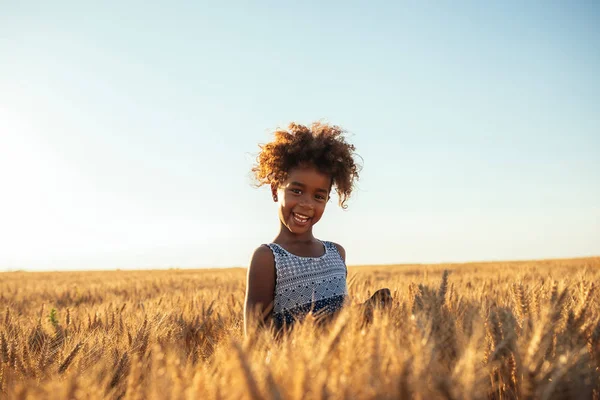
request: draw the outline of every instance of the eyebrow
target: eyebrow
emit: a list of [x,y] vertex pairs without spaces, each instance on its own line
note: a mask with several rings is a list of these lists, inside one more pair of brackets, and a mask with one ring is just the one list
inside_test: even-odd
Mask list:
[[[290,185],[301,186],[299,187],[305,188],[306,186],[305,184],[295,181],[294,181],[290,183]],[[318,187],[317,192],[320,192],[327,193],[327,190],[320,188],[319,189]]]

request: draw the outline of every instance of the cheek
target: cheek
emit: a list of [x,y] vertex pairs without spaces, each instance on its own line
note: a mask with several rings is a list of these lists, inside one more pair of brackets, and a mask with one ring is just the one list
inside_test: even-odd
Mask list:
[[325,208],[325,204],[320,204],[319,206],[315,208],[316,214],[319,218],[324,214]]
[[295,206],[293,199],[284,197],[280,198],[279,208],[281,213],[284,214],[289,214],[291,209]]
[[298,202],[298,198],[292,195],[288,194],[283,194],[282,200],[282,204],[286,207],[292,207],[296,206]]

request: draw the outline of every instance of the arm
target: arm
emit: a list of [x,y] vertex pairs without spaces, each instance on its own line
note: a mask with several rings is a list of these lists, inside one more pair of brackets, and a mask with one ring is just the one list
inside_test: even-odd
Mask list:
[[[340,244],[334,243],[333,243],[336,247],[341,257],[344,262],[344,265],[346,262],[346,254],[345,250]],[[347,295],[346,299],[350,304],[351,300],[351,296],[349,295]],[[348,275],[348,270],[346,265],[346,279]]]
[[[368,321],[372,319],[372,309],[375,307],[386,307],[391,305],[392,301],[392,297],[389,288],[385,288],[377,291],[366,301],[360,305],[365,313],[365,317]],[[340,244],[334,243],[344,262],[346,262],[346,254],[345,250]],[[347,268],[346,270],[346,276],[347,274]]]
[[[252,257],[247,273],[247,280],[245,301],[244,308],[244,327],[245,335],[247,335],[251,325],[257,322],[261,325],[268,320],[272,313],[275,287],[275,264],[273,255],[270,249],[266,246],[260,246],[255,251]],[[255,317],[258,317],[258,321],[254,321]]]
[[[346,253],[344,248],[340,245],[336,243],[333,243],[336,247],[344,262],[344,265],[346,262]],[[346,276],[347,278],[348,271],[346,267]]]
[[333,243],[336,247],[342,258],[345,264],[346,260],[346,253],[344,248],[340,245],[336,243]]

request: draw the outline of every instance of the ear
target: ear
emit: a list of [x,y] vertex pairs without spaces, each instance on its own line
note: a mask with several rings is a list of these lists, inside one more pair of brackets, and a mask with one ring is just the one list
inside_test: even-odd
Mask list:
[[276,184],[271,184],[271,190],[272,196],[274,200],[277,198],[277,190],[278,188]]

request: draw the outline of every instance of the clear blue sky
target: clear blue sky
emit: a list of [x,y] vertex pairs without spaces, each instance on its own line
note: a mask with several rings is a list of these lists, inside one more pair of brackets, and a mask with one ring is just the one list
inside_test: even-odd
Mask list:
[[278,229],[277,213],[266,188],[253,189],[249,173],[259,144],[270,140],[270,131],[291,121],[306,123],[321,119],[346,128],[364,161],[363,176],[346,212],[331,203],[314,231],[318,238],[340,242],[347,250],[349,264],[490,260],[600,255],[600,4],[596,2],[440,2],[434,6],[413,2],[274,2],[170,2],[4,1],[0,7],[0,270],[245,266],[254,248],[273,239]]

